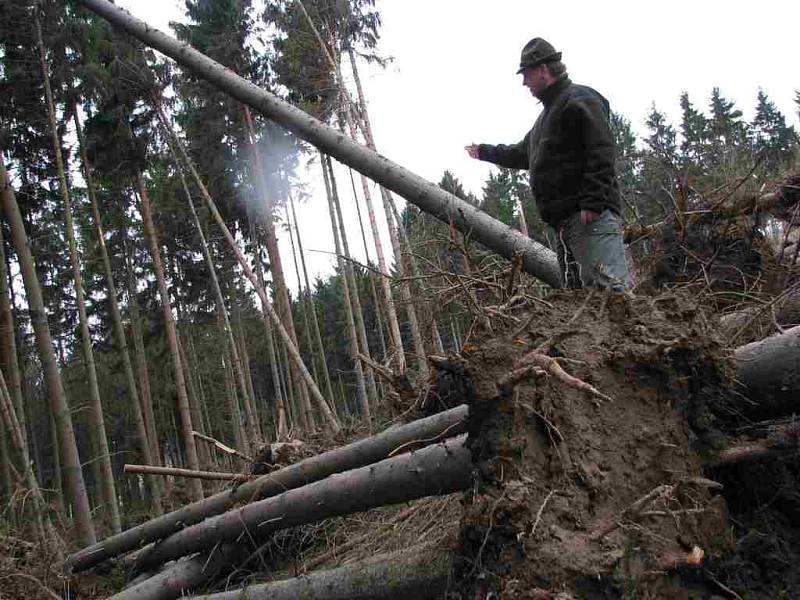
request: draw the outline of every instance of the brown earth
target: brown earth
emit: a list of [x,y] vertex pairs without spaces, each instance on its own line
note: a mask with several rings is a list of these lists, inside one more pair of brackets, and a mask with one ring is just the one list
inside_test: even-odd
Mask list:
[[[526,313],[515,315],[521,323],[507,325],[470,344],[462,354],[462,381],[452,385],[472,392],[470,442],[476,465],[476,487],[468,493],[457,552],[459,558],[448,598],[693,598],[736,597],[722,580],[747,585],[732,574],[729,566],[748,561],[729,517],[725,497],[739,494],[741,482],[721,496],[721,487],[703,470],[704,456],[725,442],[723,434],[737,398],[726,354],[715,333],[716,324],[691,299],[673,295],[634,298],[621,294],[558,292]],[[575,388],[544,368],[549,364],[541,355],[553,357],[566,372],[597,389],[598,394]],[[508,374],[534,361],[539,363],[514,385]],[[746,593],[742,597],[779,597]]]

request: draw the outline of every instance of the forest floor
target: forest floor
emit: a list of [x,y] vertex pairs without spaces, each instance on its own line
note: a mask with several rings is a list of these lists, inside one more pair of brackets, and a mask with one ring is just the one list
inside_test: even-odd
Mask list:
[[[796,460],[752,461],[728,467],[708,468],[711,458],[749,425],[736,406],[742,399],[735,381],[730,353],[717,335],[717,319],[686,294],[669,292],[653,296],[577,291],[560,291],[486,321],[458,355],[441,361],[420,401],[405,410],[434,412],[465,401],[470,402],[469,443],[476,466],[476,485],[470,491],[342,517],[281,532],[216,590],[351,563],[379,554],[420,544],[435,545],[456,555],[447,598],[589,598],[799,598],[800,589],[800,469]],[[34,545],[9,535],[0,539],[0,598],[105,598],[124,587],[124,573],[112,568],[63,580],[52,560]],[[325,449],[323,440],[313,440],[314,449]]]

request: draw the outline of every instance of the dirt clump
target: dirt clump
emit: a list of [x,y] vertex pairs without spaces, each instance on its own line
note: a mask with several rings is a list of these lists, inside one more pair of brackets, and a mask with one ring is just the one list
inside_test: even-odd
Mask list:
[[720,485],[704,476],[702,454],[718,442],[716,414],[732,395],[723,349],[704,313],[690,300],[677,296],[643,297],[584,291],[557,293],[516,318],[522,323],[471,344],[463,353],[464,373],[475,396],[470,405],[469,441],[476,467],[476,485],[467,495],[450,598],[705,598],[719,585],[704,575],[704,564],[733,550]]

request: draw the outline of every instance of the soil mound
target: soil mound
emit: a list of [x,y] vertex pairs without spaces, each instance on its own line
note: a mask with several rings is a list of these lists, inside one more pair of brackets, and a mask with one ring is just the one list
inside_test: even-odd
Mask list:
[[693,301],[678,296],[640,297],[598,292],[558,292],[528,313],[516,315],[517,323],[473,343],[463,353],[464,388],[472,390],[469,443],[476,465],[476,486],[467,494],[451,598],[701,598],[720,586],[702,565],[710,558],[729,554],[733,546],[720,485],[704,476],[702,454],[718,442],[718,415],[733,396],[728,364],[711,322]]

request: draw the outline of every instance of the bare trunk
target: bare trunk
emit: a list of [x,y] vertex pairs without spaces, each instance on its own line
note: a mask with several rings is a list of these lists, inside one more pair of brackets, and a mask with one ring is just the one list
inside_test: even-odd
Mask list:
[[279,334],[294,366],[298,369],[313,396],[322,415],[334,433],[339,431],[341,426],[331,411],[302,360],[296,346],[269,300],[263,286],[257,280],[249,264],[215,205],[185,149],[178,139],[173,136],[173,140],[203,197],[215,221],[222,231],[240,266],[257,293],[261,302],[265,320],[269,319]]
[[[288,434],[288,420],[286,400],[281,388],[280,379],[280,375],[272,330],[268,321],[264,321],[265,328],[267,349],[273,383],[274,399],[277,409],[277,439],[284,439]],[[257,281],[263,290],[265,286],[257,231],[254,222],[250,219],[250,234],[254,249],[255,261],[257,276]]]
[[354,314],[350,281],[351,277],[350,264],[343,257],[332,191],[326,157],[321,154],[320,158],[325,184],[339,272],[343,290],[343,302],[347,321],[348,333],[350,341],[349,348],[356,379],[356,389],[359,408],[366,423],[371,429],[371,416],[362,364],[358,357],[359,351],[359,343]]
[[61,150],[61,142],[59,136],[46,56],[37,9],[34,13],[40,66],[44,86],[46,107],[53,151],[55,159],[64,213],[64,223],[72,269],[82,346],[83,356],[85,363],[89,396],[90,438],[93,444],[94,458],[92,463],[101,492],[102,504],[110,519],[114,531],[120,531],[120,519],[116,499],[116,493],[108,446],[98,382],[87,318],[82,280],[80,260],[78,256],[73,227],[71,203]]
[[[411,291],[408,281],[403,280],[400,285],[401,297],[408,316],[409,325],[415,350],[417,367],[421,378],[425,379],[428,374],[428,367],[422,334]],[[380,190],[399,276],[403,277],[405,270],[403,262],[403,256],[397,230],[400,226],[400,221],[394,222],[393,215],[397,210],[391,192],[381,185]],[[360,109],[359,113],[363,118],[363,130],[366,143],[373,151],[377,151],[358,70],[353,51],[349,47],[348,54],[356,85]],[[410,247],[405,250],[410,254]]]
[[13,304],[10,294],[9,278],[2,227],[0,227],[0,343],[8,387],[19,423],[23,439],[27,444],[27,437],[24,401],[22,391],[22,383],[17,352],[16,333],[12,308]]
[[245,589],[222,592],[214,594],[195,596],[196,600],[290,600],[301,598],[307,600],[405,600],[411,598],[418,600],[431,600],[441,598],[446,589],[452,566],[453,556],[443,549],[414,547],[388,554],[376,556],[366,561],[349,564],[331,570],[317,571],[296,578],[249,586]]
[[128,306],[131,318],[131,330],[134,342],[137,377],[139,382],[140,400],[149,442],[152,464],[161,464],[162,459],[159,439],[155,422],[147,362],[142,330],[142,321],[136,292],[137,288],[135,276],[131,263],[130,251],[127,240],[127,231],[123,228],[124,245],[127,280]]
[[96,542],[90,507],[82,473],[71,416],[56,359],[40,286],[22,217],[6,172],[4,164],[0,164],[0,184],[2,188],[2,203],[22,273],[31,321],[35,335],[37,348],[47,390],[51,413],[56,425],[63,477],[66,487],[66,493],[77,530],[77,540],[83,545],[90,545]]
[[[351,291],[353,302],[353,308],[356,319],[356,325],[360,343],[360,352],[370,358],[372,357],[366,332],[362,306],[354,267],[352,262],[338,193],[338,189],[331,160],[327,156],[327,161],[331,191],[339,227],[343,253],[350,278]],[[369,399],[373,406],[377,405],[378,398],[374,372],[371,367],[365,366],[364,371]],[[380,311],[377,305],[374,310]]]
[[330,399],[332,404],[334,404],[334,397],[325,350],[321,335],[319,323],[313,299],[312,289],[310,285],[304,254],[300,232],[294,204],[294,200],[290,197],[292,214],[295,226],[295,230],[307,294],[306,298],[308,306],[308,310],[312,318],[314,340],[317,346],[316,350],[320,364],[321,370],[323,374],[327,395]]
[[[141,203],[143,224],[148,242],[160,297],[168,342],[172,358],[176,387],[178,411],[180,419],[180,430],[186,456],[187,465],[192,469],[199,470],[199,461],[194,439],[191,433],[193,429],[191,412],[183,367],[181,362],[177,329],[172,311],[169,293],[167,289],[158,241],[152,219],[149,198],[142,175],[137,173],[136,181]],[[195,500],[200,500],[203,496],[202,484],[198,481],[194,480],[189,483],[190,496]]]
[[[199,237],[204,258],[211,282],[218,314],[221,319],[222,331],[228,345],[234,375],[245,410],[247,433],[243,435],[239,434],[239,443],[249,450],[250,443],[257,444],[260,437],[245,380],[245,376],[222,292],[217,275],[216,270],[204,232],[187,184],[174,142],[174,134],[168,122],[158,99],[154,98],[152,103],[156,109],[162,126],[166,134],[172,156],[177,168],[183,189],[192,214],[193,220]],[[239,417],[238,405],[234,403],[236,410],[232,416],[236,419],[236,425],[237,429],[241,427],[241,421]]]
[[210,548],[220,542],[232,542],[248,531],[256,531],[260,536],[298,525],[316,522],[329,517],[355,513],[379,506],[394,504],[432,495],[441,495],[465,489],[470,485],[472,467],[470,450],[465,447],[465,435],[411,453],[398,456],[285,492],[277,496],[258,501],[209,519],[202,523],[183,529],[143,552],[136,560],[137,568],[145,570],[188,554]]
[[189,505],[106,539],[102,542],[68,557],[65,567],[66,572],[83,571],[108,559],[170,535],[185,526],[197,523],[209,517],[223,513],[239,503],[267,498],[283,492],[327,477],[332,474],[373,464],[416,441],[437,439],[460,434],[465,430],[467,407],[463,405],[442,413],[398,427],[391,428],[379,434],[301,461],[242,485],[233,490],[226,490],[201,501]]
[[800,325],[777,335],[737,348],[734,354],[737,370],[737,379],[743,384],[752,403],[742,403],[740,408],[750,416],[774,416],[780,414],[797,412],[800,401]]
[[[103,263],[107,287],[107,294],[111,311],[115,339],[121,357],[136,429],[138,446],[145,464],[158,464],[158,455],[153,455],[153,447],[157,448],[157,440],[151,441],[148,434],[145,416],[144,403],[138,392],[133,368],[128,351],[126,338],[120,310],[117,299],[117,292],[114,280],[112,267],[105,240],[99,208],[78,114],[78,107],[76,103],[73,107],[73,116],[79,144],[84,177],[90,202],[94,227]],[[148,489],[153,508],[159,515],[161,510],[161,487],[159,482],[148,482]],[[114,529],[117,533],[120,529],[119,516],[115,498],[113,504],[115,514]]]
[[287,128],[304,140],[383,185],[437,218],[470,235],[472,239],[483,244],[510,260],[519,253],[525,271],[555,287],[560,287],[561,281],[555,254],[550,250],[486,214],[480,210],[367,148],[347,139],[338,132],[266,91],[247,81],[201,53],[150,26],[118,8],[106,0],[78,0],[81,4],[105,18],[143,42],[160,51],[243,103],[258,110],[267,117]]
[[[274,296],[277,300],[278,312],[295,348],[299,348],[288,291],[285,280],[273,219],[273,213],[275,204],[269,196],[264,167],[256,147],[257,137],[248,107],[243,107],[244,120],[249,134],[250,149],[256,187],[262,197],[261,222],[265,236],[265,243],[270,262],[270,270],[275,291]],[[308,394],[308,390],[295,364],[290,362],[290,374],[295,397],[297,398],[300,410],[298,415],[300,425],[307,430],[315,428],[315,420]]]

